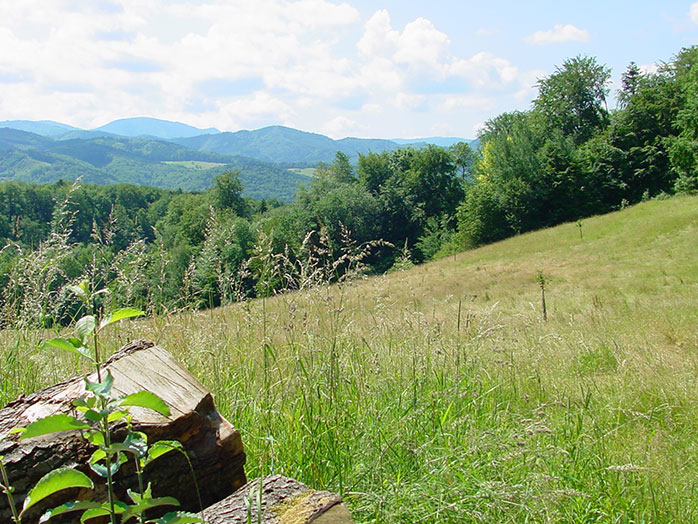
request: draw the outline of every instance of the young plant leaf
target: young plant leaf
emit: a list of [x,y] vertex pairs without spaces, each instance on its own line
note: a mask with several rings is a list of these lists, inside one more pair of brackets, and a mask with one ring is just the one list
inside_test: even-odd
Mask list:
[[159,397],[153,393],[148,391],[142,391],[128,395],[119,401],[119,406],[133,406],[145,408],[153,410],[164,416],[170,416],[170,410],[166,403]]
[[44,342],[43,346],[45,347],[49,346],[69,352],[74,353],[89,360],[94,363],[94,360],[91,354],[91,350],[83,345],[81,341],[76,338],[72,339],[58,338],[54,338]]
[[69,512],[85,510],[101,507],[101,503],[90,501],[75,501],[71,502],[68,502],[45,512],[39,519],[39,524],[42,524],[52,518]]
[[[95,452],[90,460],[90,469],[98,475],[103,478],[108,478],[108,470],[106,466],[100,463],[93,459],[97,453],[102,450],[97,450],[99,451]],[[121,465],[127,461],[126,457],[123,453],[119,452],[116,459],[112,459],[109,470],[112,476],[116,474],[120,469]]]
[[85,439],[95,446],[103,446],[106,444],[104,434],[100,431],[93,430],[95,431],[90,431],[85,433]]
[[92,489],[94,486],[92,480],[80,471],[69,468],[59,468],[51,471],[42,477],[28,494],[25,500],[21,514],[23,514],[31,507],[45,498],[59,491],[69,488],[79,487]]
[[153,498],[152,495],[152,484],[149,482],[146,487],[144,493],[141,494],[130,489],[127,489],[127,493],[131,499],[135,504],[139,504],[145,499],[149,499]]
[[91,315],[87,315],[78,320],[75,325],[75,331],[83,342],[93,333],[97,325],[95,317]]
[[64,414],[56,414],[38,420],[28,425],[21,433],[19,440],[63,431],[86,429],[90,429],[89,425],[71,416]]
[[86,390],[90,391],[96,395],[103,397],[108,397],[111,392],[114,378],[108,369],[106,373],[101,382],[91,382],[85,378]]
[[145,433],[139,432],[129,432],[123,443],[133,453],[139,458],[145,457],[148,449],[147,436]]
[[174,450],[182,451],[182,447],[181,443],[177,441],[173,441],[163,440],[151,444],[148,450],[148,456],[143,465],[144,467],[161,456]]
[[118,410],[109,414],[107,421],[109,423],[120,421],[126,418],[129,414],[127,410]]
[[126,522],[130,518],[144,512],[149,509],[164,506],[179,506],[180,504],[178,500],[172,497],[163,497],[161,498],[142,498],[139,502],[134,505],[130,506],[128,510],[122,514],[122,522]]
[[149,523],[156,524],[194,524],[204,522],[196,514],[185,512],[180,511],[178,512],[172,512],[168,513],[161,517],[155,520],[148,521]]
[[82,412],[87,420],[94,422],[100,422],[103,418],[103,412],[85,408],[78,408],[78,410]]
[[100,330],[107,326],[111,324],[127,318],[131,318],[141,316],[143,316],[145,313],[140,310],[133,308],[124,308],[116,311],[110,314],[101,321],[99,325]]
[[[109,503],[105,502],[98,507],[92,509],[88,509],[81,517],[80,522],[83,523],[90,519],[103,516],[109,516],[110,512]],[[128,505],[120,501],[114,501],[114,512],[117,514],[122,514],[128,509]]]
[[65,289],[73,293],[79,298],[84,301],[88,300],[87,299],[87,295],[86,286],[69,284],[65,286]]

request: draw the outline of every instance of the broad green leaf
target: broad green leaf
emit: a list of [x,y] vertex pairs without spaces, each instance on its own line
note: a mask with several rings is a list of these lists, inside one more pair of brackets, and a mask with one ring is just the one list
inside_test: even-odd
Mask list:
[[69,468],[58,468],[50,472],[41,478],[34,487],[28,494],[24,502],[22,513],[23,514],[31,507],[45,498],[59,491],[69,488],[81,487],[82,488],[95,488],[90,478],[80,471]]
[[44,342],[43,346],[45,347],[49,346],[79,355],[86,358],[92,362],[95,362],[91,354],[91,350],[83,345],[79,339],[54,338]]
[[[107,516],[110,514],[110,510],[109,503],[105,502],[106,503],[102,503],[100,507],[92,509],[88,509],[81,517],[80,522],[83,523],[90,519],[103,516]],[[118,501],[114,501],[114,512],[117,514],[122,514],[127,511],[129,506],[125,503]]]
[[102,505],[102,507],[95,508],[86,510],[81,517],[80,522],[83,523],[90,519],[103,516],[108,516],[110,513],[109,508]]
[[87,315],[78,320],[75,325],[75,330],[79,337],[84,341],[93,333],[97,325],[95,317],[91,315]]
[[127,494],[132,501],[136,504],[138,504],[142,501],[143,497],[140,493],[137,492],[130,489],[127,489]]
[[147,391],[141,391],[139,392],[128,395],[119,401],[119,406],[135,406],[153,410],[165,416],[170,416],[170,410],[166,403],[158,396],[151,392]]
[[21,434],[20,440],[62,431],[86,429],[90,429],[89,425],[71,416],[64,414],[56,414],[38,420],[28,425]]
[[85,301],[87,300],[87,285],[83,286],[84,285],[76,285],[70,284],[65,286],[65,289],[73,293],[82,300]]
[[179,506],[180,504],[178,500],[172,497],[163,497],[161,498],[142,498],[139,502],[134,505],[130,506],[128,510],[122,515],[122,522],[124,522],[130,518],[144,512],[149,509],[164,506]]
[[178,512],[170,512],[159,518],[154,520],[149,520],[148,523],[157,524],[194,524],[204,522],[196,514],[185,512],[180,511]]
[[130,489],[127,490],[127,493],[131,499],[135,504],[139,504],[142,500],[147,499],[152,499],[152,483],[149,482],[143,494],[134,491]]
[[90,464],[90,469],[95,473],[101,477],[105,479],[109,477],[109,472],[110,470],[112,478],[119,471],[123,461],[115,460],[111,462],[109,470],[107,468],[106,465],[99,463]]
[[129,414],[127,410],[118,410],[109,414],[107,421],[108,423],[120,421],[126,418]]
[[88,462],[90,464],[94,464],[106,458],[106,452],[102,449],[98,449],[93,452]]
[[140,310],[133,308],[124,308],[116,311],[110,314],[101,321],[99,327],[100,330],[109,325],[124,319],[134,317],[143,316],[145,313]]
[[90,395],[90,396],[78,398],[73,401],[73,405],[79,408],[83,407],[91,409],[95,406],[97,401],[96,397]]
[[84,415],[86,419],[94,422],[98,422],[102,421],[105,415],[103,412],[85,408],[78,408]]
[[182,451],[183,448],[180,442],[176,441],[169,441],[163,440],[151,444],[148,450],[148,456],[146,461],[144,462],[143,467],[144,467],[161,456],[174,450]]
[[111,391],[113,383],[113,377],[108,369],[105,376],[104,374],[101,382],[91,382],[85,377],[86,389],[96,395],[103,397],[108,397]]
[[123,443],[127,447],[140,458],[145,457],[148,451],[147,434],[140,432],[129,432]]
[[91,431],[85,433],[85,438],[92,444],[96,446],[105,446],[105,437],[101,431]]
[[68,502],[45,512],[39,519],[39,523],[42,524],[52,518],[69,512],[92,509],[103,506],[101,503],[90,501],[74,501],[72,502]]

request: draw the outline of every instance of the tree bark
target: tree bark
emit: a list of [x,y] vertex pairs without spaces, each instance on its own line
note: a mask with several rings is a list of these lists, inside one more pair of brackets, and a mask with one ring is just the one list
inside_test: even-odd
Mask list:
[[[199,498],[195,487],[198,483],[203,508],[222,499],[247,482],[244,471],[245,456],[239,432],[216,411],[211,395],[198,380],[179,364],[164,350],[147,341],[135,341],[125,346],[107,361],[106,366],[114,377],[113,397],[148,390],[162,398],[170,407],[172,416],[164,417],[153,411],[139,408],[131,408],[134,428],[147,434],[150,443],[160,440],[177,440],[183,445],[193,466],[193,474],[184,455],[175,451],[162,456],[145,470],[145,479],[153,483],[153,496],[173,496],[180,501],[182,510],[200,511]],[[98,487],[93,491],[82,492],[75,490],[60,492],[23,518],[23,524],[34,524],[44,510],[77,498],[95,500],[106,499],[105,482],[92,473],[86,465],[94,448],[81,437],[79,431],[69,431],[18,441],[15,435],[0,440],[0,451],[8,470],[11,484],[15,489],[15,499],[20,505],[26,494],[44,474],[59,467],[74,466],[92,477]],[[71,402],[85,393],[83,377],[77,377],[33,394],[21,397],[0,410],[0,437],[16,426],[24,426],[40,418],[59,413],[73,413]],[[124,501],[126,488],[138,488],[133,465],[129,461],[116,476],[118,498]],[[9,506],[5,497],[0,497],[0,522],[11,522]],[[117,442],[123,439],[125,427],[117,427],[113,433]],[[88,379],[96,381],[93,373]]]
[[207,524],[242,524],[250,522],[257,524],[353,524],[354,522],[348,510],[338,495],[324,491],[316,491],[297,481],[280,475],[272,475],[250,482],[228,497],[206,509],[204,513]]

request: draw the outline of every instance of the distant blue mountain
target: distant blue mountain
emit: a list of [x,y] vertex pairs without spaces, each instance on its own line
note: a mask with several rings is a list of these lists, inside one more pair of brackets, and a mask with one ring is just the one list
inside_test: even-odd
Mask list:
[[4,127],[32,133],[44,136],[57,137],[66,133],[72,130],[77,130],[78,128],[57,122],[47,120],[39,121],[17,120],[8,120],[6,121],[0,121],[0,128]]
[[475,140],[455,137],[428,137],[426,138],[404,139],[390,139],[391,141],[401,145],[415,145],[430,144],[442,147],[450,147],[450,146],[460,142],[470,143]]
[[399,149],[399,145],[391,141],[379,139],[346,138],[339,140],[334,140],[324,135],[302,131],[282,126],[270,126],[261,129],[250,131],[227,132],[172,140],[176,143],[193,149],[231,155],[241,155],[267,161],[289,164],[316,164],[320,162],[331,162],[338,150],[344,152],[354,161],[362,154]]
[[461,141],[469,143],[477,150],[479,141],[453,137],[437,137],[387,140],[381,139],[348,138],[334,140],[326,136],[277,125],[249,131],[220,132],[214,128],[201,129],[181,123],[153,118],[137,117],[116,120],[98,128],[86,130],[50,121],[33,122],[22,120],[0,122],[0,126],[28,132],[62,141],[103,139],[110,138],[117,139],[121,137],[164,140],[199,151],[236,156],[242,156],[261,161],[277,163],[288,167],[313,166],[320,162],[332,162],[338,150],[346,154],[352,162],[356,162],[360,154],[375,153],[395,150],[408,145],[417,148],[432,144],[443,147],[448,147]]
[[201,129],[182,123],[146,117],[136,117],[116,120],[105,125],[94,129],[91,131],[99,131],[129,137],[154,137],[168,139],[183,138],[220,133],[217,129],[213,128]]

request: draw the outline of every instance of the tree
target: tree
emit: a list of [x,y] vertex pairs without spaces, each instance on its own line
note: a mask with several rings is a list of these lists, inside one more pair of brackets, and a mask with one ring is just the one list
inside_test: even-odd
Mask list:
[[628,66],[622,77],[621,84],[622,88],[618,92],[618,98],[620,108],[625,108],[631,99],[639,90],[641,86],[643,76],[641,70],[633,60]]
[[329,176],[336,181],[342,183],[352,183],[356,181],[352,166],[347,155],[341,151],[337,151],[333,163],[329,166],[328,171]]
[[567,136],[572,137],[576,144],[581,144],[590,138],[596,132],[609,124],[609,116],[606,103],[606,96],[609,91],[607,86],[610,80],[610,69],[597,63],[596,58],[579,56],[565,61],[562,67],[557,67],[555,73],[538,82],[539,95],[534,101],[534,109],[543,114],[549,126],[561,130]]
[[233,211],[237,216],[245,216],[248,214],[244,200],[241,195],[243,188],[239,178],[239,171],[227,171],[215,177],[212,193],[213,204],[216,209],[224,210],[228,209]]
[[465,142],[459,142],[449,147],[449,151],[453,159],[453,162],[460,176],[463,181],[468,181],[472,178],[475,159],[475,153],[470,145]]
[[379,154],[375,153],[361,154],[359,156],[357,169],[360,183],[367,189],[375,194],[379,193],[382,185],[391,177],[393,172],[390,163],[389,153],[385,151]]
[[679,87],[683,103],[675,119],[678,135],[669,140],[669,153],[673,173],[677,174],[676,189],[680,191],[698,191],[698,45],[681,51],[674,61],[672,68]]

